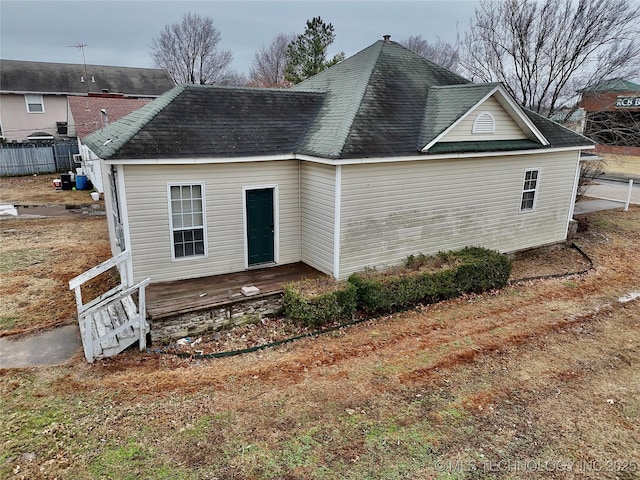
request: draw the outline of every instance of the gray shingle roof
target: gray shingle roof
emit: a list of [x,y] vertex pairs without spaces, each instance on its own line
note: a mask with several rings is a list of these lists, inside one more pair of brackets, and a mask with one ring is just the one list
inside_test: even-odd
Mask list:
[[429,88],[435,85],[468,84],[467,80],[427,60],[394,42],[386,42],[381,40],[332,68],[324,71],[294,87],[298,90],[327,89],[327,100],[314,124],[302,147],[304,153],[330,158],[346,158],[376,156],[416,154],[419,134],[423,119]]
[[296,150],[310,123],[316,116],[325,94],[284,90],[194,85],[184,85],[176,87],[162,96],[109,126],[109,131],[103,129],[85,138],[85,143],[102,158],[125,158],[130,159],[169,158],[240,157],[245,156],[291,154]]
[[[355,55],[287,90],[200,86],[177,87],[158,99],[112,125],[109,139],[104,131],[90,135],[85,141],[102,158],[133,158],[226,157],[299,154],[335,159],[421,155],[420,150],[494,89],[498,84],[475,84],[423,58],[394,42],[379,41]],[[527,110],[521,110],[551,143],[546,147],[537,142],[519,143],[518,148],[574,147],[594,144],[590,140]],[[485,151],[490,147],[500,151],[515,149],[514,144],[476,142],[458,146],[458,151]],[[442,151],[453,152],[456,145],[449,145]]]
[[85,95],[89,92],[100,92],[107,90],[112,93],[121,93],[127,96],[144,96],[155,97],[160,95],[172,88],[174,84],[167,72],[161,69],[94,65],[86,65],[86,74],[84,64],[71,64],[9,60],[2,59],[0,63],[0,90],[4,92],[74,94]]

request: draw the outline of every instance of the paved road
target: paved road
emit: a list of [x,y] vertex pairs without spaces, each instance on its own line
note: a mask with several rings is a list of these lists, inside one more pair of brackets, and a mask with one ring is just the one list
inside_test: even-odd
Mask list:
[[[598,180],[595,184],[588,187],[586,194],[587,196],[596,198],[612,200],[616,200],[621,202],[625,202],[628,194],[628,182],[621,182],[605,180]],[[634,182],[632,192],[631,203],[640,204],[640,182]]]

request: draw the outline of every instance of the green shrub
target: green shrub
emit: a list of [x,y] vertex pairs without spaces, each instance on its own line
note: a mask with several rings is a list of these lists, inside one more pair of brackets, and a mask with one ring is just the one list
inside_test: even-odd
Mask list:
[[492,289],[501,288],[507,284],[511,270],[511,262],[507,256],[491,250],[475,247],[468,247],[458,252],[454,252],[462,262],[458,268],[455,275],[455,282],[457,290],[461,293],[481,293]]
[[405,268],[396,268],[380,272],[373,270],[352,274],[347,280],[357,288],[357,308],[372,312],[392,312],[420,303],[435,303],[465,293],[478,293],[506,285],[509,277],[511,266],[509,259],[500,253],[481,248],[474,247],[455,252],[440,253],[435,257],[426,257],[421,254],[417,257],[409,256],[405,262]]
[[308,280],[290,283],[284,287],[283,310],[286,316],[295,320],[301,321],[312,327],[316,328],[331,322],[339,320],[352,319],[356,306],[356,287],[349,283],[337,281],[329,278],[322,279]]
[[364,274],[354,273],[347,280],[357,288],[357,307],[372,312],[389,312],[405,308],[421,302],[428,303],[434,303],[454,296],[458,293],[454,287],[454,276],[452,270],[445,270],[435,273],[414,273],[407,275],[381,275],[377,276],[370,273]]

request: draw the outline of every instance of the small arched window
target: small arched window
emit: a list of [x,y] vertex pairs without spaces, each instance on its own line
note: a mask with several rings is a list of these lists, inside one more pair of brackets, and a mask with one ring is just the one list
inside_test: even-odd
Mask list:
[[495,131],[495,123],[494,118],[492,114],[488,112],[482,112],[476,116],[473,125],[472,129],[472,133],[477,134],[493,134]]

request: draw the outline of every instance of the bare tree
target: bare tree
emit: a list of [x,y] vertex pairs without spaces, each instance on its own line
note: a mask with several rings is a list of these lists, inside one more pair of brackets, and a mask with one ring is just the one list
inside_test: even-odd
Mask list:
[[180,22],[166,25],[158,37],[153,39],[151,49],[151,55],[157,67],[166,69],[176,84],[186,83],[193,84],[213,84],[222,82],[228,73],[227,69],[232,60],[232,52],[224,50],[219,50],[217,46],[221,38],[219,30],[215,27],[211,18],[201,16],[197,14],[188,13],[183,15]]
[[262,87],[283,87],[291,85],[285,79],[285,71],[288,60],[287,57],[287,51],[289,44],[293,42],[296,37],[294,34],[280,34],[276,36],[268,47],[263,47],[256,52],[254,60],[249,72],[249,84]]
[[[602,83],[592,88],[582,90],[582,103],[586,112],[584,134],[600,144],[619,147],[640,147],[640,95],[640,86],[620,79],[613,79]],[[627,92],[622,91],[626,87]]]
[[399,42],[401,45],[423,57],[455,73],[459,73],[460,69],[460,57],[458,48],[451,44],[438,39],[434,45],[430,43],[420,35],[415,35]]
[[245,86],[249,84],[248,80],[245,74],[234,70],[228,70],[220,79],[216,84],[220,85],[231,86]]
[[606,170],[606,162],[601,159],[591,159],[589,160],[584,160],[580,162],[580,174],[579,178],[575,201],[581,201],[586,194],[589,186],[597,179],[605,174]]
[[501,1],[482,0],[464,38],[462,50],[462,63],[466,73],[471,79],[489,82],[500,81],[525,106],[539,113],[550,115],[575,96],[576,89],[595,83],[599,79],[615,76],[635,76],[640,70],[640,22],[636,22],[640,12],[640,5],[630,0],[508,0]]

